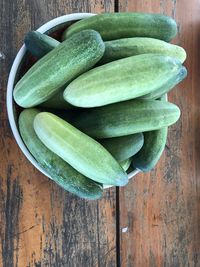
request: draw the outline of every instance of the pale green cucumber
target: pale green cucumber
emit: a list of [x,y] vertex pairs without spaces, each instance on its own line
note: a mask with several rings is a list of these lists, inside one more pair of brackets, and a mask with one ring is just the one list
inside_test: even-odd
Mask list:
[[160,97],[164,94],[169,92],[171,90],[185,78],[186,78],[187,74],[187,70],[183,65],[179,72],[176,76],[174,79],[174,77],[172,78],[168,81],[162,86],[156,90],[146,95],[141,96],[140,98],[145,99],[156,99]]
[[24,42],[27,49],[32,55],[38,58],[42,58],[45,55],[51,51],[60,44],[60,42],[49,36],[45,34],[43,34],[37,31],[30,31],[32,32],[28,32],[25,36]]
[[67,110],[71,109],[75,109],[75,107],[70,104],[65,100],[64,101],[63,92],[65,90],[62,90],[60,91],[54,95],[49,99],[41,104],[40,105],[40,106],[49,108],[60,109]]
[[66,190],[82,198],[91,199],[96,199],[101,197],[103,190],[101,185],[93,181],[79,173],[67,163],[47,148],[40,140],[37,136],[34,130],[33,126],[33,122],[35,117],[40,111],[36,109],[27,109],[22,111],[19,117],[19,127],[20,133],[25,144],[30,152],[36,160],[41,167],[50,175],[53,181],[54,181]]
[[171,103],[166,102],[157,100],[142,100],[138,99],[136,100],[132,100],[110,105],[93,109],[82,113],[78,116],[74,122],[75,126],[80,129],[87,134],[95,138],[106,138],[122,136],[137,133],[155,130],[174,124],[180,116],[180,109],[175,105]]
[[141,148],[142,147],[144,142],[144,138],[142,133],[138,133],[136,134],[119,137],[104,139],[98,141],[113,155],[113,157],[119,161],[123,161],[131,157],[137,153]]
[[76,33],[86,29],[91,29],[95,30],[101,34],[103,40],[111,40],[124,38],[131,37],[149,37],[169,41],[176,36],[177,32],[177,26],[175,21],[170,17],[160,14],[154,14],[128,12],[124,12],[120,13],[108,13],[96,15],[89,18],[83,19],[73,24],[65,31],[63,35],[63,40]]
[[167,56],[152,54],[143,54],[122,59],[97,67],[83,74],[69,84],[64,91],[64,99],[72,105],[80,107],[96,107],[131,99],[145,95],[161,87],[171,79],[175,79],[182,68],[181,62],[173,58]]
[[128,182],[128,178],[125,172],[117,162],[107,150],[95,140],[80,131],[65,121],[55,115],[45,112],[43,112],[38,114],[35,118],[34,123],[34,128],[38,136],[43,143],[52,151],[68,163],[79,172],[95,181],[106,184],[119,185],[124,185]]
[[106,63],[123,58],[124,58],[136,55],[153,53],[154,54],[159,54],[173,57],[177,59],[182,63],[186,60],[186,54],[185,50],[181,47],[173,44],[168,43],[164,41],[152,38],[134,37],[136,38],[126,38],[110,41],[105,42],[105,51],[103,56],[99,63],[101,64]]
[[122,161],[119,162],[119,163],[124,170],[125,171],[127,171],[129,168],[131,164],[132,160],[132,158],[127,158],[129,159],[126,159]]
[[59,91],[61,87],[79,75],[92,67],[102,56],[104,52],[105,46],[99,34],[92,30],[87,30],[76,34],[59,45],[33,65],[29,71],[24,75],[16,85],[14,89],[14,98],[17,104],[23,107],[30,107],[35,106],[51,98],[55,93]]

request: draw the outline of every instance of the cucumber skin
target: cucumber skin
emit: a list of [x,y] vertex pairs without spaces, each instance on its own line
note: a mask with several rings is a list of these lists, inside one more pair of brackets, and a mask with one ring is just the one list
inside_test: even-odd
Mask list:
[[[24,40],[27,50],[34,56],[38,58],[42,58],[45,55],[51,51],[60,44],[60,42],[49,36],[36,31],[30,31],[32,32],[28,32],[25,36],[25,40]],[[63,90],[61,90],[46,101],[41,104],[40,106],[50,108],[60,109],[64,109],[68,110],[69,109],[73,109],[74,107],[64,100],[63,95],[64,87]]]
[[148,94],[161,87],[171,79],[175,79],[182,68],[182,65],[180,61],[170,57],[156,54],[143,54],[122,59],[106,64],[90,70],[71,82],[66,88],[64,92],[64,99],[72,105],[85,108],[92,107],[96,107],[132,99]]
[[122,168],[125,170],[123,171],[127,171],[129,168],[131,164],[132,160],[132,158],[127,158],[129,159],[126,159],[118,163],[122,166]]
[[144,143],[144,138],[142,133],[138,133],[136,134],[119,137],[104,139],[98,141],[113,155],[113,156],[116,160],[121,161],[127,160],[129,158],[136,154],[142,147]]
[[[28,32],[25,36],[25,40],[24,40],[27,50],[34,56],[38,58],[42,58],[45,55],[51,51],[60,44],[60,42],[49,36],[36,31],[30,31],[32,32]],[[63,97],[63,89],[54,95],[48,100],[42,103],[41,106],[43,107],[59,109],[73,109],[73,106],[66,102]]]
[[63,34],[63,39],[67,38],[73,34],[85,29],[93,29],[100,33],[104,41],[132,37],[149,37],[169,41],[176,36],[177,32],[177,26],[175,21],[171,17],[165,16],[161,14],[154,14],[127,12],[123,12],[121,13],[109,13],[101,14],[84,19],[77,22],[71,25]]
[[19,117],[19,127],[20,133],[25,144],[30,152],[34,157],[38,163],[52,178],[52,180],[66,190],[82,198],[89,199],[97,199],[102,196],[103,190],[101,185],[91,180],[79,173],[68,164],[55,154],[48,149],[39,139],[36,134],[33,127],[33,122],[35,117],[40,111],[32,108],[22,111]]
[[171,79],[165,84],[156,90],[146,95],[144,95],[141,97],[139,98],[144,99],[157,99],[163,95],[167,93],[171,90],[184,79],[187,77],[187,70],[183,65],[181,69],[180,70],[180,71],[174,79],[174,77]]
[[105,47],[100,35],[96,32],[92,30],[86,30],[75,35],[63,42],[33,65],[30,70],[26,73],[16,85],[14,89],[14,99],[18,105],[26,108],[35,106],[51,98],[60,88],[73,79],[96,64],[98,60],[102,57]]
[[55,153],[60,157],[67,162],[74,168],[81,173],[87,177],[100,183],[106,184],[119,185],[125,185],[128,181],[127,175],[116,160],[113,157],[103,146],[90,137],[81,132],[77,129],[65,121],[58,117],[50,113],[46,112],[41,112],[35,117],[34,122],[34,128],[37,134],[40,139],[49,149]]
[[136,37],[134,38],[127,38],[105,42],[105,50],[104,54],[102,58],[98,64],[103,64],[116,60],[136,55],[153,53],[154,54],[159,54],[173,57],[177,59],[182,63],[186,60],[186,54],[185,50],[181,47],[173,44],[168,43],[164,41],[152,38],[148,38]]
[[42,107],[57,109],[62,110],[71,110],[77,108],[75,107],[70,104],[65,100],[64,101],[63,93],[64,89],[63,89],[57,93],[49,99],[41,104],[39,105]]
[[84,112],[77,117],[73,123],[78,128],[82,131],[94,138],[106,138],[122,136],[143,132],[155,130],[174,124],[180,116],[180,109],[175,105],[171,103],[155,100],[143,100],[137,99],[123,102],[106,106],[92,109],[89,111]]
[[32,32],[28,32],[25,36],[24,42],[27,49],[32,55],[38,58],[41,58],[60,44],[60,42],[49,36],[36,31],[30,31]]
[[[148,172],[153,169],[159,160],[165,148],[166,142],[167,141],[168,127],[167,127],[154,131],[144,133],[144,144],[142,148],[137,154],[133,156],[132,161],[132,166],[144,172]],[[167,95],[165,94],[158,100],[163,101],[167,101]]]
[[144,133],[144,145],[142,149],[133,157],[133,159],[132,163],[134,167],[144,172],[147,172],[154,168],[157,163],[159,160],[165,147],[166,142],[167,138],[168,129],[166,126],[165,128],[158,130]]

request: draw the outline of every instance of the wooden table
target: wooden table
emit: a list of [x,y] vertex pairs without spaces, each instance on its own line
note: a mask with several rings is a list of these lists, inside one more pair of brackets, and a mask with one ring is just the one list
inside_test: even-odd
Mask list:
[[[80,1],[66,0],[2,0],[0,10],[0,102],[0,156],[0,242],[0,267],[38,267],[42,266],[59,267],[112,267],[116,266],[131,267],[155,267],[159,266],[174,267],[185,266],[196,267],[200,266],[200,237],[199,233],[200,217],[199,201],[200,191],[200,61],[200,0],[102,0],[84,0]],[[99,12],[112,12],[126,11],[159,12],[175,17],[179,27],[179,31],[175,43],[182,45],[186,49],[188,56],[186,64],[189,74],[187,79],[175,90],[170,95],[170,100],[179,105],[182,111],[182,115],[180,121],[170,129],[168,141],[164,154],[156,169],[148,174],[139,174],[124,188],[106,190],[102,199],[98,201],[89,201],[81,200],[60,188],[53,182],[38,172],[27,160],[18,147],[11,132],[7,118],[5,101],[7,77],[14,58],[23,41],[24,34],[53,18],[64,14],[76,12]]]

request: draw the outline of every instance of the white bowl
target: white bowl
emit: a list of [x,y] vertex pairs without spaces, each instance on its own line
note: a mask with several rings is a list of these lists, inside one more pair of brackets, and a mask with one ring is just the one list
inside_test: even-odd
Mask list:
[[[18,69],[23,58],[27,50],[26,49],[24,44],[19,51],[14,61],[9,75],[7,89],[7,110],[9,122],[15,139],[20,148],[29,161],[41,172],[48,177],[51,178],[47,172],[42,168],[39,165],[35,159],[31,154],[25,145],[19,133],[18,126],[17,127],[18,124],[16,115],[15,106],[16,105],[13,100],[13,91],[15,83],[16,76],[18,72]],[[54,19],[46,23],[38,29],[36,30],[42,33],[51,32],[58,28],[68,24],[68,22],[70,22],[86,18],[92,16],[96,15],[95,14],[89,13],[74,13],[76,14],[71,14],[62,16]],[[138,170],[134,170],[128,174],[129,179],[136,175],[139,171]],[[104,188],[108,188],[112,186],[104,186]]]

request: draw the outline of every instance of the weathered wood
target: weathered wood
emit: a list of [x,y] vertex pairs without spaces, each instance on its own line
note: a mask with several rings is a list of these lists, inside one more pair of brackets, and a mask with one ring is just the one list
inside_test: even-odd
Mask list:
[[143,0],[138,1],[126,0],[120,0],[119,6],[121,11],[154,12],[160,12],[172,16],[177,20],[179,28],[178,36],[174,42],[180,44],[186,49],[188,57],[186,63],[189,73],[188,77],[177,89],[170,93],[170,100],[179,105],[182,111],[182,115],[180,121],[169,130],[169,135],[166,149],[164,154],[156,169],[148,174],[139,174],[129,184],[125,189],[120,190],[120,224],[121,236],[120,240],[121,254],[121,267],[127,267],[139,266],[144,267],[154,267],[162,266],[171,267],[200,266],[200,231],[199,227],[200,213],[199,207],[200,183],[200,166],[199,162],[200,140],[200,120],[199,111],[200,96],[199,91],[200,77],[199,73],[200,65],[200,32],[199,28],[200,18],[200,3],[196,0],[189,1],[185,0],[176,1],[166,0],[156,1],[152,0],[147,1]]
[[[51,266],[55,267],[98,266],[146,267],[163,266],[169,267],[186,266],[198,267],[200,263],[200,241],[199,226],[200,210],[198,205],[200,173],[199,155],[200,147],[199,135],[200,131],[200,120],[199,111],[200,95],[198,91],[200,80],[198,73],[200,65],[199,61],[200,33],[199,29],[200,17],[200,3],[196,0],[159,0],[142,0],[138,1],[124,0],[115,1],[111,0],[54,1],[41,0],[28,1],[16,0],[2,0],[0,4],[0,30],[1,34],[0,45],[0,158],[0,266],[5,267],[28,267]],[[115,4],[115,10],[124,11],[159,12],[175,17],[179,26],[179,34],[174,42],[180,44],[187,50],[188,58],[186,64],[190,73],[187,80],[180,85],[178,89],[170,94],[170,100],[181,106],[182,112],[181,121],[171,128],[166,149],[162,159],[156,169],[149,174],[140,174],[125,188],[120,190],[119,196],[114,189],[106,191],[102,200],[90,202],[79,199],[64,191],[37,171],[25,158],[14,141],[7,119],[5,100],[7,77],[13,60],[22,42],[24,33],[39,26],[50,19],[70,12],[113,12]],[[116,255],[117,251],[116,245],[120,250],[120,254]],[[120,234],[116,231],[120,228]]]
[[7,119],[5,98],[7,77],[13,60],[22,43],[24,34],[30,30],[35,29],[52,18],[68,13],[77,12],[109,12],[114,10],[114,2],[110,0],[106,1],[68,1],[60,0],[56,1],[38,0],[30,1],[14,0],[3,0],[0,4],[0,32],[2,33],[0,43],[0,111],[0,153],[1,157],[0,166],[0,256],[0,267],[37,267],[41,266],[60,267],[66,266],[70,267],[89,266],[93,267],[98,266],[116,266],[116,250],[115,189],[106,191],[102,200],[91,202],[79,199],[66,192],[36,170],[26,159],[16,144],[11,132]]

